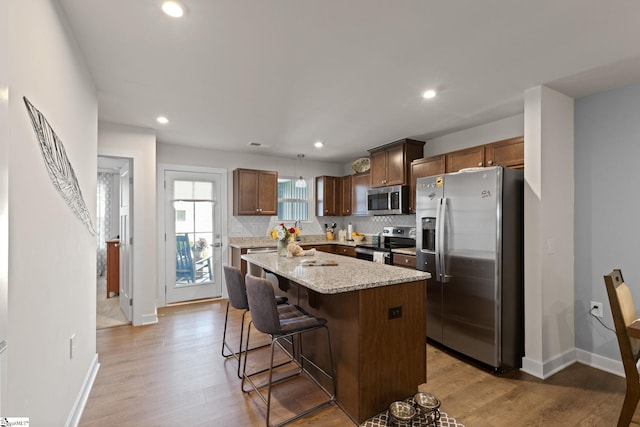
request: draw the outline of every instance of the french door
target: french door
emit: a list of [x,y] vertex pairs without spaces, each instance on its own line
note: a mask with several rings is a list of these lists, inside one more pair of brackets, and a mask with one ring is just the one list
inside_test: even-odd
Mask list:
[[166,304],[222,296],[222,214],[223,190],[221,184],[224,180],[221,173],[192,172],[165,170],[165,280]]

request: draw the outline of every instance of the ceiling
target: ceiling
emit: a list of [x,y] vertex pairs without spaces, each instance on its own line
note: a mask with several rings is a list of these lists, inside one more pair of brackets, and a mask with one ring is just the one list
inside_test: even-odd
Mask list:
[[[348,162],[367,154],[367,149],[407,137],[423,140],[522,113],[524,90],[542,84],[576,98],[640,80],[640,2],[633,0],[483,0],[184,0],[188,12],[179,20],[162,14],[159,0],[59,0],[97,86],[100,120],[156,129],[158,142],[230,151],[272,154],[294,158],[298,152],[316,160]],[[421,96],[422,91],[435,87],[439,96],[428,101]],[[166,115],[171,122],[163,126],[154,121],[158,115]],[[322,150],[312,147],[316,140],[324,141]]]

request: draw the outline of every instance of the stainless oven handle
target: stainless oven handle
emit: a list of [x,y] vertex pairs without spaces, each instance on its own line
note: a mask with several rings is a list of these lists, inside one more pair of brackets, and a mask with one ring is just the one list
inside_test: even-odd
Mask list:
[[359,253],[369,255],[373,255],[375,251],[371,249],[366,248],[362,248],[356,247],[355,250],[356,253]]
[[383,252],[385,258],[390,258],[390,254],[388,251],[384,251],[374,250],[366,248],[360,248],[356,247],[354,252],[358,253],[373,256],[375,252]]

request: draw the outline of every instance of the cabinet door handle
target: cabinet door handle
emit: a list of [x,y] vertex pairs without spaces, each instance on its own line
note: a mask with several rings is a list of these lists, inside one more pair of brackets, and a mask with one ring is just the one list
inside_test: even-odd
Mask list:
[[491,161],[490,159],[488,162],[489,165],[492,165],[493,163],[492,159]]
[[479,161],[478,166],[483,166],[483,164],[484,163],[480,162]]

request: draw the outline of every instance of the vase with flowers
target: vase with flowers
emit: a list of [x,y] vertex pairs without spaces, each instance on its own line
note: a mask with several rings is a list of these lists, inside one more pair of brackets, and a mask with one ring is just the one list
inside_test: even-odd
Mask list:
[[208,246],[207,241],[204,237],[200,237],[194,244],[193,242],[192,249],[193,253],[196,260],[200,259],[207,256],[206,252],[207,246]]
[[277,240],[277,251],[279,256],[285,257],[287,254],[287,246],[290,241],[294,241],[296,236],[299,235],[300,231],[298,228],[292,227],[288,228],[283,224],[278,224],[270,233],[271,237]]

